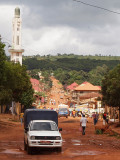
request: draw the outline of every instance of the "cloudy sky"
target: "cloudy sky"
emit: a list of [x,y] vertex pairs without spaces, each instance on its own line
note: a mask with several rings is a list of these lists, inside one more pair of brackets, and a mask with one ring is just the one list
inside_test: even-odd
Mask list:
[[47,54],[55,55],[58,53],[64,54],[64,53],[68,54],[72,53],[82,55],[95,55],[95,54],[120,56],[120,0],[81,0],[81,2],[107,9],[118,13],[109,12],[98,8],[88,6],[74,0],[13,0],[0,0],[0,33],[2,37],[2,41],[12,43],[12,20],[14,16],[14,11],[15,7],[20,7],[21,11],[22,25],[22,46],[25,50],[24,55],[37,55],[35,54],[44,55],[49,55]]

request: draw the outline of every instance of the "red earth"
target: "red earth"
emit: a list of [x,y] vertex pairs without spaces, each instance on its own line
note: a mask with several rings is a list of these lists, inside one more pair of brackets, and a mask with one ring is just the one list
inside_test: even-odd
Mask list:
[[[59,118],[59,128],[61,128],[64,130],[61,132],[63,140],[63,146],[62,153],[58,153],[54,150],[34,150],[34,154],[32,155],[28,155],[26,151],[24,151],[24,129],[21,125],[19,120],[11,115],[0,114],[0,160],[25,160],[79,160],[120,160],[120,136],[112,133],[110,128],[107,130],[106,134],[95,134],[95,128],[93,124],[93,120],[89,117],[86,130],[86,135],[82,135],[79,129],[79,124],[80,118],[77,117],[75,118],[70,117],[66,118]],[[51,100],[49,99],[55,100],[56,104],[50,104],[50,100],[49,103],[45,106],[52,108],[57,108],[59,103],[65,103],[66,101],[64,92],[61,84],[53,77],[52,76],[53,86],[49,95],[48,99]],[[97,125],[98,128],[102,126],[102,120],[99,120],[98,124]],[[116,128],[113,128],[118,132],[120,132],[120,127]],[[111,126],[114,127],[114,125]]]
[[[34,151],[33,155],[28,155],[26,151],[24,151],[24,145],[23,141],[24,137],[24,130],[23,126],[21,126],[20,122],[16,120],[12,120],[15,118],[11,115],[7,115],[1,114],[0,117],[0,160],[14,160],[18,159],[23,160],[31,160],[29,159],[36,160],[67,160],[98,160],[104,159],[107,160],[120,160],[120,141],[119,137],[115,136],[111,136],[107,134],[103,134],[99,135],[95,134],[95,127],[94,127],[92,119],[88,119],[88,121],[86,131],[86,135],[82,135],[80,131],[79,130],[79,122],[80,118],[74,118],[70,117],[66,118],[59,118],[59,127],[62,127],[63,131],[61,132],[63,140],[63,146],[62,153],[58,153],[54,150],[34,150]],[[97,125],[101,125],[102,121],[99,121]]]

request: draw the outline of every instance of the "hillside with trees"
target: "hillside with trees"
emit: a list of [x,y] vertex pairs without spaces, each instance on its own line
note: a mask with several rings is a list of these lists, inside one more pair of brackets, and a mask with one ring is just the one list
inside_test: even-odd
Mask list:
[[33,72],[35,73],[30,76],[35,77],[37,76],[37,72],[41,71],[42,73],[47,72],[49,76],[52,72],[56,78],[64,85],[68,85],[74,82],[78,83],[79,84],[85,81],[89,81],[91,83],[95,85],[101,85],[102,80],[105,74],[108,73],[109,70],[113,69],[116,65],[120,64],[120,57],[104,56],[81,56],[71,54],[69,55],[63,54],[65,55],[59,55],[58,53],[58,56],[50,56],[52,55],[42,56],[43,57],[36,55],[38,56],[28,57],[23,57],[23,64],[28,68],[26,69],[31,71],[32,74]]

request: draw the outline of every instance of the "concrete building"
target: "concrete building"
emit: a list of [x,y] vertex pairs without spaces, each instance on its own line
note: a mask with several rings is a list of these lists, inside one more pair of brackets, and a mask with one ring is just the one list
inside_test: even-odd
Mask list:
[[24,49],[22,49],[21,42],[21,29],[22,21],[20,15],[20,8],[16,7],[18,8],[15,8],[15,12],[13,20],[13,25],[12,23],[13,27],[12,25],[13,30],[12,41],[12,46],[10,50],[9,48],[9,51],[11,55],[11,61],[16,62],[14,63],[18,63],[19,62],[22,66],[22,54],[24,51]]
[[77,104],[79,104],[82,100],[91,98],[98,97],[100,96],[100,92],[101,88],[100,86],[95,86],[88,82],[84,82],[75,88],[74,89],[72,93],[72,99],[76,101]]

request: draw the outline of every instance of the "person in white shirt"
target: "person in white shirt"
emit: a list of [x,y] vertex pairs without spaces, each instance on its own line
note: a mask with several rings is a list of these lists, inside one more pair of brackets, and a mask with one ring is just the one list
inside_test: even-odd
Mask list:
[[86,127],[87,119],[84,114],[83,116],[80,120],[80,125],[82,128],[82,135],[85,135],[85,131]]

